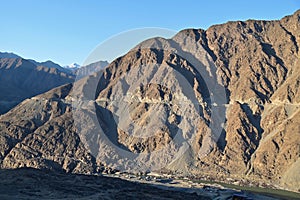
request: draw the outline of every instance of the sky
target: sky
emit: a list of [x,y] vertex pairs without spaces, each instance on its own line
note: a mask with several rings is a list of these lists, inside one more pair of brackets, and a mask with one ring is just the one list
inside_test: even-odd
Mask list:
[[[138,42],[144,39],[155,36],[171,37],[173,33],[188,28],[199,28],[206,29],[211,25],[223,23],[229,21],[253,19],[279,19],[287,15],[293,14],[296,10],[300,9],[300,0],[253,0],[249,1],[243,0],[214,0],[209,1],[195,0],[184,0],[180,1],[172,0],[153,0],[149,1],[133,0],[113,0],[109,1],[93,0],[0,0],[0,52],[13,52],[25,58],[30,58],[39,61],[51,60],[63,66],[75,62],[79,64],[84,63],[91,53],[98,46],[121,34],[133,32],[138,35],[133,37]],[[132,41],[127,44],[117,44],[119,48],[126,52]],[[100,59],[107,59],[111,61],[117,53],[105,56]],[[143,34],[139,31],[133,30],[148,30],[148,34]]]

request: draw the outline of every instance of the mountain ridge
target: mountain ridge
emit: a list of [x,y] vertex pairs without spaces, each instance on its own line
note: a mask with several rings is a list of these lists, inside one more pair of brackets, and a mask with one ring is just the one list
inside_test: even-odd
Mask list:
[[104,67],[109,63],[101,61],[82,67],[82,69],[70,69],[64,68],[57,64],[51,61],[40,62],[30,59],[25,59],[15,54],[11,53],[0,53],[0,84],[1,82],[0,90],[2,94],[0,102],[0,114],[4,114],[19,103],[27,98],[32,97],[39,94],[47,91],[58,86],[63,85],[67,83],[73,82],[83,76],[85,76]]

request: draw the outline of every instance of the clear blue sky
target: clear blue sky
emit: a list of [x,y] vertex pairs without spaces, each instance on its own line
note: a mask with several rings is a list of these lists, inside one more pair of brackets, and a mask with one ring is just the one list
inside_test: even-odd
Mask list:
[[205,29],[214,24],[235,20],[258,19],[279,19],[286,15],[291,14],[300,8],[300,0],[231,0],[226,1],[222,0],[209,1],[193,0],[184,0],[180,1],[172,0],[153,0],[149,1],[125,0],[121,1],[113,0],[109,1],[91,0],[0,0],[0,22],[1,26],[0,35],[0,51],[5,51],[14,52],[26,58],[32,58],[38,61],[52,60],[62,65],[69,64],[73,62],[82,63],[93,49],[100,43],[112,36],[121,32],[137,28],[150,27],[158,27],[165,28],[177,31],[187,28],[203,28]]

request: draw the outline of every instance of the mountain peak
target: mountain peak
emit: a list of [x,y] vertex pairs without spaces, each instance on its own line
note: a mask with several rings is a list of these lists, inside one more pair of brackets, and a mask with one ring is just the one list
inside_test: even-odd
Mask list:
[[80,65],[76,63],[73,63],[71,64],[63,67],[65,68],[72,69],[76,69],[82,67]]
[[21,57],[11,52],[0,52],[0,58],[21,58]]

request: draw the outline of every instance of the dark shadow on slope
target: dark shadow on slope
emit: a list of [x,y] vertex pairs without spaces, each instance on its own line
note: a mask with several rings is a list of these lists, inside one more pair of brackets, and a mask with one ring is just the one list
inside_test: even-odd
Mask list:
[[284,63],[282,59],[278,57],[274,49],[271,44],[265,43],[261,43],[262,47],[262,50],[268,55],[270,55],[274,57],[278,63],[282,66],[284,66]]
[[210,199],[205,194],[199,195],[182,191],[178,191],[158,188],[150,185],[110,177],[76,174],[69,174],[61,172],[55,172],[50,170],[29,168],[21,168],[17,169],[0,169],[0,199],[125,199],[194,199]]
[[253,142],[257,145],[258,145],[264,131],[262,127],[261,126],[261,115],[255,114],[257,115],[253,115],[252,111],[248,104],[246,103],[242,104],[241,105],[242,109],[243,109],[247,116],[250,121],[251,124],[257,129],[258,133],[258,138],[253,138],[251,134],[249,136]]
[[105,108],[96,104],[95,105],[97,118],[100,126],[102,129],[104,133],[110,142],[117,147],[129,152],[130,152],[130,150],[119,142],[118,135],[118,125],[116,121],[117,118],[118,120],[118,117],[112,113],[112,112]]
[[220,150],[220,151],[224,152],[225,148],[227,144],[226,137],[226,132],[223,128],[219,138],[217,142],[217,145]]

